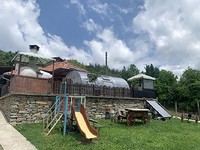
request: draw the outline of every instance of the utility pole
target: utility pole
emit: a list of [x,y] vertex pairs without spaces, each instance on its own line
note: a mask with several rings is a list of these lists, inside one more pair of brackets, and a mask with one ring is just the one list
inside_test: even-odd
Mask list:
[[105,58],[106,70],[106,76],[107,74],[107,67],[108,69],[107,62],[107,58],[108,60],[107,56],[107,52],[105,52]]

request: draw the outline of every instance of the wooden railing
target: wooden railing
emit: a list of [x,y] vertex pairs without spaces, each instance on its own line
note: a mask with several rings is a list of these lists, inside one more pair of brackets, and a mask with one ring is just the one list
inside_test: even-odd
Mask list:
[[[140,98],[144,97],[151,98],[155,98],[155,91],[153,90],[138,89],[132,88],[131,89],[127,88],[111,87],[103,86],[78,84],[67,83],[67,93],[70,95],[94,96],[115,97],[129,97]],[[20,76],[16,75],[11,79],[10,84],[10,93],[21,93],[42,94],[52,94],[52,93],[56,94],[60,94],[60,81],[54,81],[54,84],[52,84],[51,79],[33,78],[35,77]]]
[[[111,87],[103,86],[91,85],[75,84],[69,84],[68,82],[67,87],[67,93],[70,95],[76,95],[93,96],[98,96],[115,97],[132,97],[131,90],[127,88],[121,88]],[[60,84],[56,83],[53,85],[55,85],[54,92],[55,94],[59,94],[58,85]]]

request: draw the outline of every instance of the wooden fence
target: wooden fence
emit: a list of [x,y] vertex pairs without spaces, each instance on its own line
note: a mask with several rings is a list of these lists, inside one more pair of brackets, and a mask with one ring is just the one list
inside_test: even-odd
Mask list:
[[[67,93],[70,95],[77,95],[94,96],[98,96],[115,97],[132,97],[132,94],[130,89],[126,88],[109,87],[105,86],[90,85],[76,84],[69,84],[68,82],[67,87]],[[59,94],[59,84],[58,82],[54,84],[54,92],[55,94]]]

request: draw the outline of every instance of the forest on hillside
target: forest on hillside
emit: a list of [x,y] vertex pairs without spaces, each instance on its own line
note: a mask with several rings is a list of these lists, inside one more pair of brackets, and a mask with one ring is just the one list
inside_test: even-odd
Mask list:
[[[197,102],[200,101],[200,71],[198,70],[193,69],[189,67],[183,72],[179,79],[177,77],[173,72],[165,70],[161,70],[153,65],[154,64],[150,64],[145,66],[144,70],[146,71],[142,72],[145,74],[156,78],[155,85],[156,95],[161,103],[164,103],[172,106],[173,108],[174,103],[177,101],[179,110],[194,112],[197,112]],[[123,69],[119,70],[108,68],[105,67],[98,64],[93,64],[85,65],[77,60],[73,59],[67,61],[74,64],[89,71],[94,77],[97,76],[104,74],[107,72],[107,75],[119,77],[123,78],[126,80],[131,77],[139,73],[141,73],[135,64],[130,64],[129,67],[123,67]],[[1,50],[0,51],[0,66],[10,66],[11,64],[11,60],[14,56],[16,53],[9,52],[5,52]]]

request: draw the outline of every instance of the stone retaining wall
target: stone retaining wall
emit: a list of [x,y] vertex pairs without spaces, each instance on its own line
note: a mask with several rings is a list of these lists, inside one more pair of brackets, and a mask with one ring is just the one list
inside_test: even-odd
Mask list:
[[[10,124],[14,125],[24,123],[35,123],[42,122],[43,117],[45,116],[47,112],[54,102],[55,100],[55,96],[57,95],[49,95],[19,94],[10,94],[3,97],[0,97],[0,108],[3,112],[7,119]],[[137,108],[143,108],[143,100],[141,99],[125,98],[120,98],[98,97],[94,96],[92,97],[87,97],[86,104],[86,111],[89,118],[95,118],[99,119],[101,118],[105,118],[105,115],[108,111],[108,113],[112,110],[116,111],[118,107],[119,108],[124,108],[128,107]]]
[[144,108],[144,103],[143,99],[125,98],[101,97],[87,97],[86,104],[86,108],[87,114],[89,118],[94,118],[98,119],[105,118],[105,114],[108,112],[109,113],[112,111],[116,112],[118,108],[128,108],[126,107],[133,108]]
[[10,94],[3,97],[0,97],[0,108],[3,112],[7,119],[12,125],[24,123],[34,123],[41,122],[43,118],[43,117],[49,109],[52,104],[54,99],[55,99],[55,95],[48,95],[50,96],[44,95],[34,95],[14,94]]

